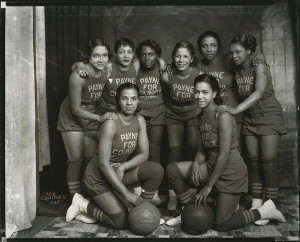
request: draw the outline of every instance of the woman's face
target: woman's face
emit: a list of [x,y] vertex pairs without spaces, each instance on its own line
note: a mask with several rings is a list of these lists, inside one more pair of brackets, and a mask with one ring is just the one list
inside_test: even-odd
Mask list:
[[142,46],[140,53],[140,57],[141,63],[146,69],[153,69],[155,67],[157,59],[157,55],[154,49],[153,49],[148,46]]
[[129,46],[127,46],[121,45],[118,49],[116,55],[117,53],[117,59],[119,63],[122,67],[128,67],[131,63],[133,59],[134,53],[133,49]]
[[195,98],[199,107],[201,108],[205,108],[209,106],[213,103],[217,93],[213,91],[211,87],[208,83],[204,82],[200,82],[195,85]]
[[232,43],[230,46],[230,57],[232,60],[233,64],[237,66],[241,65],[246,61],[248,57],[251,54],[251,50],[247,49],[243,46],[240,44],[236,43]]
[[176,66],[179,71],[183,71],[187,69],[190,65],[192,62],[194,58],[192,57],[190,51],[186,48],[182,47],[178,49],[174,57],[175,66]]
[[107,63],[108,63],[109,57],[108,51],[106,47],[104,46],[95,46],[90,56],[89,61],[93,67],[94,69],[99,71],[103,70]]
[[219,47],[217,40],[213,37],[209,36],[204,38],[203,38],[201,42],[201,52],[205,59],[208,60],[212,60],[217,56]]
[[136,90],[132,88],[130,89],[125,89],[121,92],[119,104],[120,104],[121,111],[126,115],[134,114],[137,108],[138,102],[139,104],[138,94]]

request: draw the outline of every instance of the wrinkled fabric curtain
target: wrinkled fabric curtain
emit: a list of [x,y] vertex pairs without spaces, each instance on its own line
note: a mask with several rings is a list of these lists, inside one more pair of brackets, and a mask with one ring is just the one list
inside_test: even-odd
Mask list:
[[[49,164],[50,160],[49,152],[46,147],[49,149],[49,139],[47,129],[47,124],[45,87],[45,47],[43,11],[43,7],[6,7],[5,28],[5,185],[6,191],[5,202],[5,217],[6,237],[10,237],[14,232],[30,228],[36,215],[38,191],[37,186],[38,176],[39,158],[43,157],[45,164]],[[41,152],[39,151],[43,147],[46,149]]]

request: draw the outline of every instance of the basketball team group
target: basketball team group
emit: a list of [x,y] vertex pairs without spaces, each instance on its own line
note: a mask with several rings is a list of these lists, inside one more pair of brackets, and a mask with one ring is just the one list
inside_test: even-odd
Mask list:
[[[85,223],[98,223],[102,226],[120,230],[129,229],[128,216],[131,209],[146,201],[158,207],[162,202],[158,192],[163,178],[167,180],[168,192],[167,209],[171,211],[193,205],[202,206],[211,206],[214,214],[213,229],[217,231],[225,231],[242,228],[253,223],[259,226],[266,225],[270,221],[285,222],[285,216],[276,208],[279,179],[277,156],[281,136],[286,133],[281,105],[275,97],[270,71],[263,54],[255,54],[257,39],[249,34],[241,34],[233,37],[228,46],[223,47],[226,54],[222,54],[220,37],[214,31],[206,31],[199,36],[196,43],[202,59],[197,61],[195,47],[188,41],[180,41],[174,47],[171,55],[172,63],[168,64],[161,56],[162,52],[159,43],[149,38],[136,45],[127,37],[116,40],[113,51],[104,39],[96,39],[88,42],[84,54],[85,61],[74,63],[69,80],[69,91],[60,108],[57,127],[61,134],[68,158],[67,179],[68,188],[72,198],[72,204],[67,210],[66,221],[76,220]],[[252,199],[252,205],[249,210],[239,209],[239,203],[242,196],[248,193]],[[182,214],[166,221],[161,217],[159,223],[178,227],[182,222]],[[168,164],[162,167],[161,152],[168,153]],[[167,145],[162,145],[167,133],[168,151],[164,150]]]

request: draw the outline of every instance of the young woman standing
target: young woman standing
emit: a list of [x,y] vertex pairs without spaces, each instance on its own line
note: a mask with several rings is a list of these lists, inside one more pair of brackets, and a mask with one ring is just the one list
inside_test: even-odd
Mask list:
[[[235,77],[238,87],[238,92],[243,101],[238,106],[234,107],[223,105],[218,109],[221,111],[226,111],[234,115],[244,112],[244,119],[242,132],[245,137],[245,141],[247,152],[247,158],[251,167],[250,173],[252,182],[252,193],[253,197],[252,204],[252,208],[260,208],[263,204],[263,190],[265,193],[265,200],[270,199],[275,200],[277,195],[279,176],[277,168],[277,156],[281,135],[286,133],[281,105],[277,100],[274,94],[271,75],[268,67],[264,62],[254,67],[251,64],[251,60],[250,55],[256,50],[256,39],[252,36],[248,34],[242,34],[233,38],[230,44],[230,56],[235,67]],[[259,225],[264,225],[268,223],[268,219],[256,222]]]
[[[195,77],[202,73],[203,73],[199,68],[195,66],[195,49],[191,43],[187,41],[180,41],[175,46],[172,53],[172,59],[173,61],[171,69],[161,75],[161,80],[168,88],[169,94],[166,100],[166,118],[165,118],[167,127],[169,144],[169,163],[176,162],[182,160],[183,144],[185,144],[185,155],[188,156],[187,159],[192,159],[196,151],[196,138],[194,124],[194,119],[201,111],[201,109],[197,107],[194,96],[194,84],[193,84]],[[169,197],[168,210],[176,210],[177,204],[177,198],[173,190],[169,190]]]
[[61,105],[58,119],[57,128],[61,133],[68,158],[67,180],[69,191],[72,197],[76,193],[84,192],[84,185],[81,181],[81,177],[84,172],[84,168],[89,160],[93,157],[98,141],[97,135],[98,125],[108,119],[112,119],[116,118],[116,115],[112,113],[104,113],[101,115],[95,114],[95,103],[101,96],[103,87],[107,80],[107,76],[106,65],[110,56],[110,50],[109,45],[103,40],[97,39],[89,42],[86,48],[86,55],[88,58],[88,62],[85,67],[90,71],[90,76],[85,78],[80,77],[74,70],[69,79],[69,93]]

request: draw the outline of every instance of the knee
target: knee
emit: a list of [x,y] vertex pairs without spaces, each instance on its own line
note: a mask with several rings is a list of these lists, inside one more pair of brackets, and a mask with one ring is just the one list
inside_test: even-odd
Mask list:
[[152,171],[149,173],[156,177],[158,178],[162,178],[164,175],[164,169],[159,163],[155,162],[148,162],[150,167],[152,168],[150,170]]
[[183,178],[178,166],[176,162],[172,162],[174,163],[170,163],[166,168],[166,173],[168,180],[175,180]]
[[111,215],[112,218],[114,222],[114,229],[120,230],[124,230],[129,228],[128,221],[128,212],[125,210],[117,214],[113,215]]
[[139,168],[139,173],[138,177],[145,178],[149,178],[153,177],[161,179],[164,175],[164,170],[162,166],[159,163],[150,161],[145,161],[147,162],[142,163],[140,167]]

